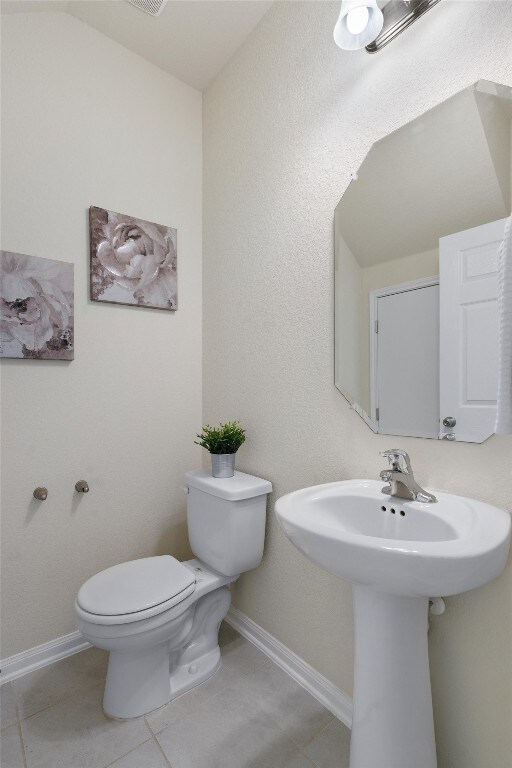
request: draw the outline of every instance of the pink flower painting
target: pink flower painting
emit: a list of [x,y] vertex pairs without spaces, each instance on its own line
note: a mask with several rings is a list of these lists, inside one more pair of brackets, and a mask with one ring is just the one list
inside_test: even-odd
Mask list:
[[22,254],[0,251],[0,357],[11,358],[26,358],[52,360],[73,360],[74,355],[73,340],[73,307],[74,303],[73,284],[73,264]]
[[100,208],[90,207],[91,286],[91,300],[118,303],[169,310],[177,310],[177,268],[176,229]]

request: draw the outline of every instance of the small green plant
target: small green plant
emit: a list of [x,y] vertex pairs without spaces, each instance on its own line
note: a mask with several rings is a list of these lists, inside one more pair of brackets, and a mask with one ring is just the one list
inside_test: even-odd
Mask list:
[[213,454],[235,454],[246,439],[245,430],[238,420],[224,424],[220,423],[219,427],[212,427],[208,425],[203,426],[201,434],[196,434],[200,441],[193,441],[198,445],[204,448]]

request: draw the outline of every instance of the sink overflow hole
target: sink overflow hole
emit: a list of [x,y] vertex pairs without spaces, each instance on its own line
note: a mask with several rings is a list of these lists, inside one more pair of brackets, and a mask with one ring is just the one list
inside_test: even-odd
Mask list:
[[386,507],[385,506],[381,506],[381,510],[384,511],[386,511]]
[[391,508],[390,510],[392,514],[395,514],[395,509]]
[[404,511],[400,511],[400,515],[403,516],[405,516],[405,512]]

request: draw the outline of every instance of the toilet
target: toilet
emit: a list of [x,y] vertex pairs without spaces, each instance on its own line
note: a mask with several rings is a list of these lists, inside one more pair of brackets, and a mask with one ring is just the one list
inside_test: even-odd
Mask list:
[[148,713],[208,679],[220,667],[220,651],[218,643],[218,629],[229,608],[231,596],[228,586],[242,573],[259,566],[263,553],[267,495],[272,489],[271,482],[237,471],[232,478],[215,478],[205,471],[198,470],[186,473],[187,515],[190,546],[197,559],[181,562],[168,555],[140,559],[113,566],[91,577],[79,590],[75,604],[77,626],[83,637],[93,645],[110,652],[103,702],[104,713],[116,719],[134,718]]

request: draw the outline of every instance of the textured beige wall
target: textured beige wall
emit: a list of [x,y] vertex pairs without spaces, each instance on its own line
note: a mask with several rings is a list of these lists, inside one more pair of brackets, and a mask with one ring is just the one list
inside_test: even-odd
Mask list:
[[[287,492],[310,484],[354,477],[376,477],[383,465],[378,451],[390,447],[390,437],[373,435],[334,387],[333,336],[333,214],[340,197],[373,142],[482,77],[512,85],[512,2],[451,2],[445,0],[403,36],[376,56],[338,50],[331,39],[340,4],[324,2],[277,2],[204,95],[204,418],[209,421],[239,417],[248,428],[248,439],[238,458],[238,467],[270,479],[275,488],[271,501]],[[510,768],[512,688],[512,574],[511,570],[487,587],[447,601],[446,615],[432,619],[431,662],[440,768]],[[350,587],[312,565],[284,538],[270,510],[268,518],[266,553],[263,566],[239,579],[236,600],[238,607],[348,693],[352,691],[353,631]],[[407,438],[398,443],[411,453],[419,481],[438,489],[470,495],[510,509],[512,494],[512,437],[496,436],[480,446]]]
[[[3,18],[2,248],[75,263],[75,313],[76,347],[74,362],[2,361],[2,544],[3,638],[2,658],[74,630],[73,597],[83,581],[102,568],[130,558],[166,552],[187,554],[184,497],[180,489],[183,472],[201,463],[200,450],[192,442],[201,420],[201,95],[67,14],[13,14]],[[179,309],[176,313],[88,302],[88,208],[92,203],[178,228]],[[46,484],[50,497],[43,504],[32,499],[32,489]],[[73,484],[81,478],[88,480],[91,492],[78,497]]]

